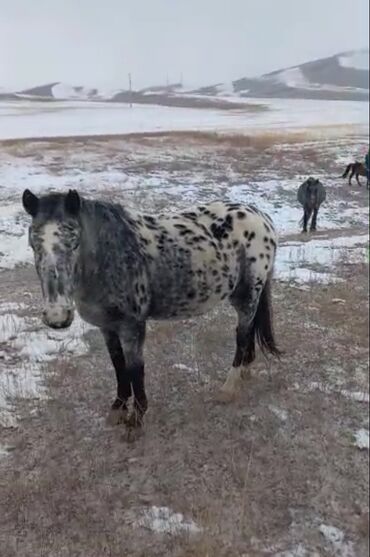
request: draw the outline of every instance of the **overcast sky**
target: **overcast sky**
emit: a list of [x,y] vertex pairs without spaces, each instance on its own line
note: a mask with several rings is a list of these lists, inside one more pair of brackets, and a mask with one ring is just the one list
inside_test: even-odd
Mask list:
[[368,0],[30,0],[0,0],[0,87],[26,87],[52,81],[63,81],[71,84],[110,87],[127,86],[127,72],[132,71],[134,88],[165,82],[167,77],[171,82],[179,80],[181,74],[187,84],[206,84],[259,74],[339,52],[368,46]]

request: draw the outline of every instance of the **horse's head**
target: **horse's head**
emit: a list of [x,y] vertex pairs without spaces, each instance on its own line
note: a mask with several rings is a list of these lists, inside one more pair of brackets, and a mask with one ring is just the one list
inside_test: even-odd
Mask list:
[[320,181],[319,180],[312,177],[310,177],[306,182],[307,185],[306,190],[306,196],[307,200],[310,204],[314,204],[317,200],[319,189],[322,185]]
[[71,190],[66,194],[49,194],[39,198],[27,189],[23,193],[22,200],[24,209],[33,218],[29,231],[29,241],[34,253],[36,270],[40,280],[44,304],[42,318],[45,324],[53,328],[65,328],[71,325],[74,315],[73,301],[74,281],[79,250],[81,229],[79,216],[81,201],[77,191]]

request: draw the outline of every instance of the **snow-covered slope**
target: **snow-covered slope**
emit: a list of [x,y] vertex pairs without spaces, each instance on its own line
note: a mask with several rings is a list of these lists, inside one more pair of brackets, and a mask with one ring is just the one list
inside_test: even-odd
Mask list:
[[346,67],[353,68],[358,70],[362,70],[369,71],[369,50],[365,49],[361,49],[363,50],[351,51],[339,55],[339,62],[341,66]]
[[81,101],[102,100],[110,100],[118,91],[106,90],[102,90],[95,88],[71,85],[66,83],[58,82],[53,82],[15,93],[19,96],[17,97],[56,100],[77,100]]
[[[188,106],[190,97],[198,99],[198,104],[203,107],[198,97],[235,97],[239,97],[260,98],[293,98],[335,100],[369,100],[369,49],[353,51],[343,52],[333,56],[282,69],[254,78],[245,77],[232,82],[222,82],[199,88],[186,86],[179,83],[152,86],[131,93],[125,89],[107,90],[82,86],[69,85],[61,82],[53,82],[19,92],[5,91],[7,95],[14,94],[22,98],[56,100],[99,101],[103,100],[114,101],[171,105]],[[0,88],[0,98],[3,93]]]
[[[355,51],[343,52],[334,56],[275,71],[256,78],[242,78],[232,83],[232,94],[245,97],[300,98],[344,100],[367,100],[369,96],[369,49]],[[198,93],[207,95],[211,94],[220,96],[225,94],[225,90],[230,90],[230,84],[219,84],[199,89]]]

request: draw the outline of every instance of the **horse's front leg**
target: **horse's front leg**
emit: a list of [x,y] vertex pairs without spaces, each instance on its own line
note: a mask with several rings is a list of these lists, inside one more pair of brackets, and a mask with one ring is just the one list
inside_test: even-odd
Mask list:
[[310,230],[312,231],[316,231],[317,225],[318,208],[315,208],[313,211],[313,215],[312,217]]
[[303,225],[303,229],[302,232],[305,233],[307,232],[307,226],[311,215],[312,209],[311,209],[307,206],[305,206],[304,209]]
[[145,322],[130,322],[123,325],[120,330],[120,336],[123,346],[123,350],[125,358],[127,372],[129,377],[134,395],[134,405],[133,410],[126,422],[129,428],[136,428],[142,426],[143,418],[148,406],[145,390],[144,377],[144,366],[143,351],[145,339],[145,333],[146,327]]
[[359,186],[361,187],[361,183],[359,179],[359,174],[356,174],[356,180]]
[[126,421],[128,414],[127,402],[131,395],[131,386],[130,377],[128,372],[122,347],[119,336],[117,332],[105,329],[102,329],[102,333],[104,337],[106,345],[110,355],[113,366],[115,370],[117,382],[117,397],[113,403],[107,418],[107,423],[110,425],[116,425]]

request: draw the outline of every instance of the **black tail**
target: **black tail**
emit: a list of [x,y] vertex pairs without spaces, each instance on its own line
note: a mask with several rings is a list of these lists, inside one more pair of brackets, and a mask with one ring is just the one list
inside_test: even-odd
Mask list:
[[253,332],[263,353],[267,355],[268,352],[278,357],[282,355],[282,352],[278,349],[274,339],[273,324],[273,319],[271,301],[271,277],[269,277],[265,285],[260,297],[253,325]]
[[342,176],[342,178],[345,178],[349,173],[351,169],[352,165],[352,163],[348,164],[345,171]]

